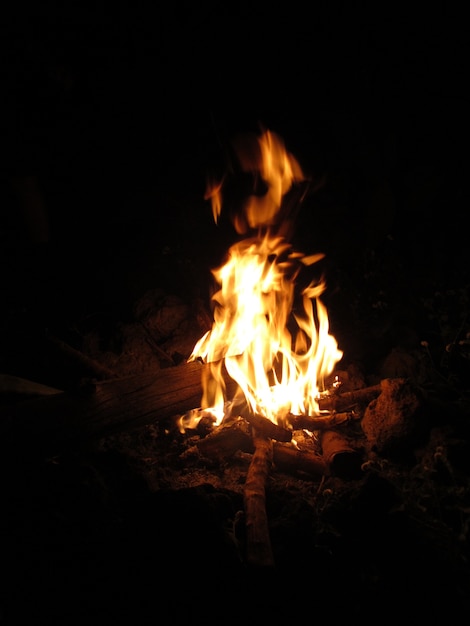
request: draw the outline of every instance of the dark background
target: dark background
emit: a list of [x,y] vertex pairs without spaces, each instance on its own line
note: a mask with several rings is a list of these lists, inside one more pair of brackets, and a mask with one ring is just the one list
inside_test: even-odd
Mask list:
[[[218,264],[234,235],[229,226],[215,227],[204,193],[207,174],[226,170],[232,137],[264,126],[278,133],[301,164],[317,192],[310,192],[298,216],[295,243],[305,252],[324,251],[327,256],[325,268],[330,291],[350,298],[345,285],[359,279],[356,290],[380,292],[378,284],[361,284],[373,265],[387,268],[381,284],[400,305],[419,288],[425,293],[467,283],[466,203],[467,145],[467,39],[463,16],[445,5],[412,10],[395,4],[345,7],[336,2],[275,8],[269,5],[171,6],[149,3],[47,3],[35,6],[18,2],[3,26],[5,71],[2,158],[2,243],[5,284],[26,296],[37,288],[36,304],[42,304],[48,325],[64,308],[111,307],[122,314],[149,281],[160,285],[180,282],[155,256],[171,253],[175,267],[184,256],[193,270],[182,279],[182,290],[208,291],[208,269]],[[24,179],[32,181],[44,207],[48,231],[45,246],[24,207]]]
[[[357,350],[351,303],[361,296],[369,307],[386,305],[401,324],[416,326],[416,304],[468,284],[466,216],[467,204],[467,38],[463,16],[444,5],[413,10],[390,4],[346,8],[335,2],[277,8],[268,5],[170,6],[147,3],[48,3],[34,6],[18,3],[3,27],[5,71],[2,158],[2,242],[5,295],[15,300],[13,319],[18,320],[18,308],[35,306],[39,325],[54,327],[67,317],[105,308],[125,317],[134,300],[152,285],[203,297],[209,295],[209,269],[219,263],[235,235],[227,219],[216,228],[208,203],[203,199],[207,175],[227,171],[233,136],[264,127],[277,132],[303,167],[311,188],[298,214],[294,242],[303,252],[326,252],[324,269],[330,295],[332,322],[346,350]],[[48,232],[43,238],[25,209],[25,179],[43,205]]]

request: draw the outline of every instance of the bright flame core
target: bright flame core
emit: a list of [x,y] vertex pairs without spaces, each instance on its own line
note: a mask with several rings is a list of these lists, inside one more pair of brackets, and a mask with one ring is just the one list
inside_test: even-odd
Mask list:
[[[293,156],[285,151],[283,143],[276,134],[266,130],[258,139],[258,151],[240,155],[242,166],[262,178],[268,189],[263,196],[251,196],[243,209],[244,215],[234,221],[237,232],[244,232],[244,224],[258,233],[230,246],[225,264],[212,272],[220,289],[214,295],[214,321],[212,327],[196,344],[188,361],[199,359],[208,365],[202,377],[203,394],[201,408],[210,409],[218,423],[223,419],[226,402],[226,389],[223,368],[237,384],[249,408],[278,424],[284,424],[287,414],[318,415],[319,382],[330,373],[343,354],[330,334],[327,310],[320,298],[325,289],[325,282],[310,283],[301,293],[297,303],[295,291],[296,279],[302,266],[310,265],[323,258],[322,253],[307,257],[293,249],[281,234],[279,221],[283,199],[294,183],[304,179],[301,168]],[[205,198],[211,198],[214,218],[216,223],[222,208],[222,182],[209,187]]]

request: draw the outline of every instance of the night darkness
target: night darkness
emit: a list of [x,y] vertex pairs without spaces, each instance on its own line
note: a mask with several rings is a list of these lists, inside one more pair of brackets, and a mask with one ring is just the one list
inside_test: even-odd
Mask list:
[[[446,346],[463,346],[469,332],[468,236],[466,230],[468,158],[468,39],[463,16],[443,6],[412,11],[390,3],[354,9],[337,2],[308,5],[199,7],[123,1],[114,3],[47,2],[13,8],[2,26],[3,88],[0,237],[2,280],[0,373],[64,389],[72,388],[82,379],[75,370],[62,369],[47,352],[45,337],[51,334],[78,347],[80,338],[98,319],[107,349],[117,349],[111,336],[116,327],[131,322],[137,300],[157,288],[186,302],[201,301],[210,308],[210,269],[218,265],[236,236],[227,213],[216,226],[204,195],[207,177],[232,171],[232,207],[246,182],[234,172],[233,141],[244,134],[269,129],[277,133],[300,163],[308,180],[291,237],[296,248],[306,253],[325,252],[322,263],[331,327],[348,362],[360,363],[368,374],[385,377],[384,356],[397,349],[416,353],[424,341],[436,365],[468,412],[468,352],[461,348],[454,370],[446,359]],[[0,624],[12,626],[134,623],[192,624],[202,606],[203,619],[229,623],[230,612],[211,612],[211,583],[195,585],[184,609],[175,609],[179,596],[170,583],[160,584],[141,572],[150,567],[178,582],[170,557],[159,555],[164,546],[151,543],[153,521],[162,533],[172,533],[173,518],[163,521],[150,506],[146,492],[118,496],[133,503],[135,515],[120,511],[136,537],[140,515],[147,518],[136,551],[149,550],[153,565],[143,564],[128,545],[122,552],[123,562],[139,570],[139,591],[129,582],[126,612],[113,605],[117,575],[107,584],[109,548],[90,578],[104,593],[78,588],[69,598],[80,606],[75,612],[45,600],[39,585],[48,558],[41,545],[41,531],[54,543],[50,529],[30,530],[21,520],[29,514],[28,498],[32,498],[35,521],[57,524],[57,548],[61,540],[61,515],[46,482],[39,484],[37,497],[27,469],[19,470],[8,456],[4,468],[7,509],[2,541],[9,543],[4,574],[10,581],[1,597]],[[365,580],[348,590],[348,602],[365,623],[386,618],[388,611],[358,598],[375,574],[359,566]],[[325,539],[325,554],[311,553],[334,569],[358,557],[345,535]],[[245,582],[235,576],[217,590],[230,603],[246,593]],[[257,579],[250,584],[271,605],[279,591],[288,605],[296,587],[266,590]],[[468,539],[462,539],[462,589],[470,579]],[[50,567],[60,572],[44,576],[49,594],[59,579],[62,561],[56,555]],[[379,570],[374,589],[382,603],[392,602],[380,586],[389,580]],[[188,506],[171,493],[162,496],[162,507]],[[69,549],[72,563],[80,550],[92,550],[86,538]],[[302,596],[304,605],[320,611],[321,599]],[[268,624],[275,622],[276,611],[258,608]],[[394,549],[380,545],[386,570]],[[133,609],[143,593],[153,609]],[[114,540],[128,541],[122,520]],[[430,618],[427,613],[416,598],[416,617]],[[367,563],[372,562],[373,541],[364,548]],[[184,564],[190,578],[203,566]],[[404,543],[413,541],[407,528],[399,527]],[[459,501],[458,513],[468,521],[468,509]],[[74,460],[61,460],[69,478]],[[325,558],[327,549],[340,555],[334,562]],[[173,611],[164,617],[166,593]],[[89,504],[89,494],[78,493],[78,500]],[[458,596],[458,612],[469,606]],[[273,584],[286,584],[282,571]],[[240,605],[235,612],[239,623],[244,613]],[[335,598],[325,582],[325,597]],[[416,579],[423,574],[414,562]],[[211,534],[201,521],[201,533]],[[100,531],[86,530],[95,539]]]

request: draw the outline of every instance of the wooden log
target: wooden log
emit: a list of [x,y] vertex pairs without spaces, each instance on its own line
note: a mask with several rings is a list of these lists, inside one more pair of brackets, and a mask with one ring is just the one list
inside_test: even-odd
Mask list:
[[296,473],[301,472],[316,477],[325,475],[329,475],[329,467],[322,456],[313,452],[306,450],[302,450],[290,444],[286,444],[274,442],[273,447],[273,458],[274,466],[284,471],[291,473]]
[[285,442],[290,442],[292,438],[292,431],[286,429],[274,423],[270,420],[261,415],[248,411],[244,411],[241,415],[261,434],[275,440]]
[[319,398],[319,406],[320,410],[335,411],[344,411],[356,405],[366,405],[380,395],[382,391],[382,387],[380,383],[379,384],[352,391],[343,393],[327,395]]
[[360,413],[352,411],[347,412],[335,413],[322,416],[317,416],[289,415],[288,420],[294,430],[304,429],[312,431],[323,430],[331,428],[334,426],[356,420],[360,418]]
[[326,464],[330,469],[332,475],[344,478],[358,478],[362,473],[361,468],[363,460],[362,455],[358,448],[353,446],[350,440],[342,433],[337,430],[327,430],[322,432],[320,440],[322,449],[322,454]]
[[266,481],[272,466],[273,456],[273,441],[267,437],[260,435],[254,431],[253,436],[255,450],[248,470],[244,488],[244,499],[246,534],[246,560],[248,565],[258,568],[269,568],[274,566],[274,558],[271,544],[268,521],[266,512],[265,491]]
[[223,423],[207,435],[199,440],[195,445],[201,455],[208,458],[223,461],[229,458],[236,452],[240,450],[249,453],[253,453],[253,441],[250,426],[242,417],[225,424]]
[[289,442],[292,440],[292,431],[276,424],[262,415],[253,412],[245,401],[238,401],[232,408],[232,415],[238,415],[242,417],[252,425],[252,426],[259,434],[278,441]]
[[81,389],[28,399],[0,407],[0,438],[3,451],[15,454],[18,450],[40,455],[54,455],[70,447],[75,447],[111,434],[137,428],[154,422],[179,416],[198,406],[201,401],[201,375],[203,364],[193,362],[162,369],[152,373],[98,382]]

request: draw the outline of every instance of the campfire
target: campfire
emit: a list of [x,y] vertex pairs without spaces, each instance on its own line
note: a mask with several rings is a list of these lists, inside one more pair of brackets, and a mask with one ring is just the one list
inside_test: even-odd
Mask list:
[[[196,344],[187,362],[203,362],[201,406],[182,415],[179,424],[182,433],[196,429],[202,420],[210,431],[195,446],[206,457],[225,459],[240,449],[251,452],[252,460],[247,473],[245,491],[245,510],[247,534],[247,561],[260,566],[273,565],[273,559],[264,504],[266,479],[273,466],[290,464],[310,473],[327,474],[334,462],[348,457],[350,468],[358,469],[360,455],[334,427],[357,418],[357,412],[348,408],[380,395],[381,385],[358,392],[339,395],[342,384],[340,376],[332,373],[344,355],[330,331],[327,308],[321,299],[327,284],[321,274],[300,287],[303,270],[311,268],[323,258],[323,253],[305,254],[294,249],[287,237],[292,228],[293,200],[302,196],[296,191],[307,181],[298,162],[286,148],[282,139],[267,129],[238,146],[237,155],[242,172],[251,175],[252,191],[233,215],[233,225],[240,238],[228,250],[225,262],[213,272],[216,289],[213,295],[213,324]],[[218,222],[224,205],[224,179],[208,183],[206,198],[211,200],[214,221]]]
[[[227,249],[224,261],[213,273],[212,317],[205,309],[196,313],[198,331],[179,364],[152,336],[152,324],[162,331],[183,322],[188,310],[178,298],[166,298],[155,312],[144,298],[136,308],[136,323],[129,326],[129,337],[134,341],[145,338],[136,348],[142,362],[144,345],[162,364],[136,373],[133,361],[130,372],[116,371],[116,365],[83,353],[55,336],[49,337],[50,348],[88,373],[87,380],[76,389],[64,391],[28,381],[7,380],[10,389],[21,394],[23,400],[3,407],[2,437],[10,455],[21,440],[21,454],[45,459],[143,427],[160,426],[159,442],[169,438],[183,442],[175,463],[186,467],[239,464],[243,467],[244,561],[254,566],[274,566],[266,504],[266,487],[269,479],[279,471],[306,481],[336,477],[346,480],[362,477],[363,469],[375,454],[391,455],[405,450],[421,427],[422,399],[414,384],[404,377],[383,378],[370,385],[350,367],[340,368],[344,354],[330,330],[328,311],[323,299],[328,283],[321,269],[322,253],[298,251],[291,241],[299,205],[307,194],[310,182],[278,134],[267,130],[236,144],[237,168],[250,182],[248,194],[232,213],[231,223],[237,238]],[[221,179],[208,183],[206,197],[211,206],[216,225],[224,214],[230,172]],[[17,429],[29,433],[27,442],[16,437]],[[130,343],[129,353],[136,353],[135,343]]]
[[[468,341],[442,336],[446,368],[436,369],[436,345],[411,342],[398,325],[393,327],[398,341],[375,344],[388,311],[367,306],[391,278],[386,268],[376,272],[373,288],[357,278],[364,268],[354,256],[354,280],[328,270],[342,265],[335,256],[336,233],[323,250],[297,244],[310,236],[295,236],[306,215],[317,223],[312,207],[329,208],[335,183],[325,175],[326,200],[277,133],[263,131],[234,144],[236,157],[222,177],[211,179],[198,208],[208,216],[210,238],[205,235],[206,223],[198,219],[200,230],[175,228],[173,249],[163,233],[161,255],[150,227],[146,233],[162,267],[160,284],[144,254],[145,279],[129,295],[129,314],[108,316],[73,313],[70,322],[63,318],[28,346],[38,365],[36,372],[14,366],[2,375],[1,436],[6,498],[5,533],[9,547],[5,565],[10,615],[17,609],[18,588],[29,596],[27,624],[44,596],[41,579],[51,596],[48,612],[55,613],[57,598],[65,598],[60,624],[82,603],[85,584],[92,602],[119,611],[115,589],[131,590],[132,621],[147,588],[152,620],[157,610],[186,611],[193,619],[215,616],[212,598],[223,599],[221,621],[235,611],[237,623],[252,613],[251,600],[258,598],[263,619],[275,623],[291,619],[292,601],[269,602],[273,589],[290,589],[302,601],[314,592],[325,605],[342,605],[349,620],[413,604],[422,611],[422,596],[427,600],[423,619],[435,613],[427,598],[438,599],[448,620],[448,606],[467,608],[469,501],[468,459]],[[72,602],[62,590],[72,570],[78,578]],[[205,254],[212,244],[224,257],[207,264]],[[121,294],[123,275],[113,265],[108,270]],[[193,200],[184,207],[184,215],[195,216]],[[414,594],[417,580],[423,581],[424,596]],[[368,297],[357,310],[354,294]],[[131,257],[118,254],[127,271]],[[434,328],[437,310],[433,307],[429,327]],[[263,580],[271,582],[266,592],[259,587]],[[427,337],[417,325],[417,338]],[[232,238],[221,248],[229,230]]]

